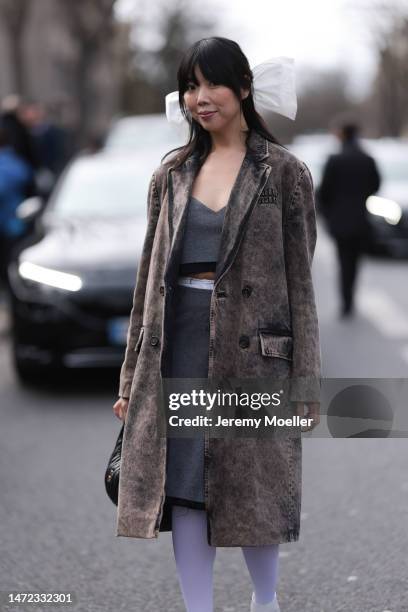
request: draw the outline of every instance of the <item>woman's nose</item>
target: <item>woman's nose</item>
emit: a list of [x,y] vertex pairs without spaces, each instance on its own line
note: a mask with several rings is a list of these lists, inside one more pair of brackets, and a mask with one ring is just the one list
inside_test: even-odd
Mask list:
[[209,102],[209,97],[207,88],[203,87],[200,87],[198,91],[197,98],[197,104],[199,104],[205,102]]

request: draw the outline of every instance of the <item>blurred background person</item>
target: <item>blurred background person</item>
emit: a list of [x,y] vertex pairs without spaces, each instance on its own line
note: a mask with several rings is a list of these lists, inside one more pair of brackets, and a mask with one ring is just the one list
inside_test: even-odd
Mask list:
[[369,242],[370,230],[366,207],[366,199],[380,188],[381,179],[375,160],[362,149],[358,138],[360,129],[356,122],[345,120],[333,123],[332,131],[341,143],[341,150],[329,156],[325,164],[320,185],[317,190],[318,207],[326,221],[328,230],[335,241],[337,250],[339,291],[342,304],[340,312],[341,317],[351,316],[354,311],[354,295],[359,261]]
[[30,135],[33,146],[37,169],[36,176],[36,181],[39,194],[48,199],[50,193],[57,180],[64,168],[68,160],[67,147],[67,135],[63,127],[57,124],[51,116],[51,111],[49,107],[34,100],[29,100],[20,105],[19,115]]
[[1,284],[7,286],[7,267],[12,250],[19,239],[25,234],[26,228],[25,222],[20,219],[16,216],[16,208],[25,198],[25,194],[27,187],[32,180],[33,173],[29,164],[13,150],[8,133],[0,124],[0,280]]
[[[35,171],[38,167],[38,163],[33,140],[29,131],[20,117],[21,107],[21,98],[17,95],[12,94],[4,97],[1,103],[1,109],[0,122],[7,139],[8,144],[19,158],[29,165],[32,170]],[[34,172],[32,172],[31,178],[25,185],[24,196],[28,198],[37,194]]]

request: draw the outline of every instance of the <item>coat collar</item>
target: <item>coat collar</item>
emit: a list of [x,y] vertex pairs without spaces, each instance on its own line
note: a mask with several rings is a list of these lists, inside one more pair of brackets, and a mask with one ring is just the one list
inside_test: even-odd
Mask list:
[[[234,260],[249,217],[267,180],[272,167],[265,162],[269,155],[268,140],[252,129],[248,141],[253,152],[248,149],[243,161],[232,189],[225,213],[221,237],[219,256],[217,263],[215,279],[216,283],[228,269]],[[177,169],[173,167],[168,168],[168,216],[170,243],[170,249],[166,272],[166,278],[173,283],[177,277],[182,245],[182,239],[185,226],[187,206],[192,190],[194,180],[198,172],[198,156],[194,153]]]

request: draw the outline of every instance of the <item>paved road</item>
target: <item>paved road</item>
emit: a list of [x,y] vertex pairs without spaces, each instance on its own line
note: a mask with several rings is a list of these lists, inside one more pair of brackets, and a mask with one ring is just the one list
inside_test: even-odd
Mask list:
[[[171,534],[163,532],[157,541],[115,537],[115,509],[106,496],[103,487],[103,471],[120,423],[110,412],[117,388],[117,374],[94,373],[44,385],[34,390],[19,388],[11,367],[5,312],[0,315],[0,420],[0,590],[47,591],[73,591],[79,603],[69,609],[84,612],[180,612],[184,611],[172,555]],[[300,542],[280,546],[280,574],[278,591],[282,612],[408,612],[408,577],[406,555],[408,548],[408,445],[406,439],[304,439],[302,522]],[[407,376],[408,320],[405,262],[366,261],[362,270],[358,314],[352,322],[338,321],[332,246],[322,231],[319,236],[314,270],[321,329],[324,372],[326,377]],[[240,548],[218,548],[215,566],[215,611],[220,612],[249,612],[251,585]],[[26,610],[52,609],[27,606]]]

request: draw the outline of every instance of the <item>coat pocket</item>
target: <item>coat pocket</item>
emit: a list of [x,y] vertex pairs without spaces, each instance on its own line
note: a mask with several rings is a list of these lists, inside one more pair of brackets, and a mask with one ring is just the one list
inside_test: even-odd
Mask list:
[[142,326],[140,330],[139,336],[135,346],[134,350],[137,354],[140,350],[140,349],[142,342],[144,331],[144,327]]
[[293,341],[293,337],[285,335],[277,335],[272,332],[258,330],[260,340],[261,352],[264,357],[277,357],[292,361]]

